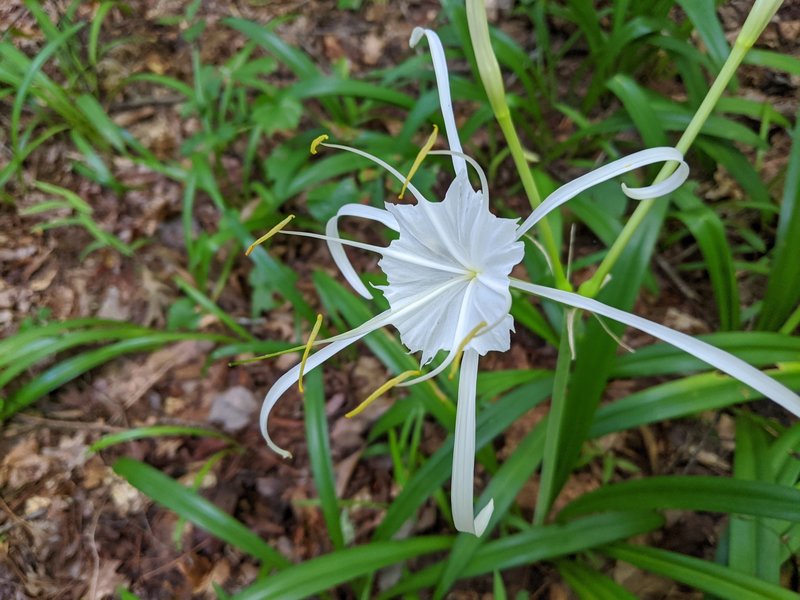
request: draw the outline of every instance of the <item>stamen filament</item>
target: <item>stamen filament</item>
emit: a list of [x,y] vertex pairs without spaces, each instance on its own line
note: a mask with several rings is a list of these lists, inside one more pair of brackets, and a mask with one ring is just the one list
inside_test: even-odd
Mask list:
[[413,376],[419,375],[421,372],[417,370],[410,370],[402,373],[393,378],[390,379],[376,390],[366,399],[354,409],[344,415],[347,418],[351,418],[359,414],[364,410],[379,397],[405,380]]
[[464,350],[469,342],[476,337],[483,328],[487,327],[487,322],[482,321],[472,329],[460,343],[456,351],[456,356],[453,362],[448,378],[451,381],[454,377],[458,370]]
[[318,153],[318,146],[330,138],[327,134],[322,134],[313,140],[310,145],[310,154],[315,155]]
[[434,124],[433,127],[433,131],[426,142],[422,147],[416,157],[409,172],[404,181],[401,191],[397,198],[402,200],[407,187],[411,179],[421,165],[427,155],[431,150],[435,143],[438,136],[438,126]]
[[[280,356],[291,353],[298,352],[304,349],[307,345],[300,345],[279,351],[244,359],[242,359],[228,363],[229,367],[237,366],[247,364]],[[315,342],[315,345],[321,342]]]
[[310,354],[311,349],[314,344],[314,340],[319,332],[323,318],[323,314],[318,314],[316,321],[309,336],[309,338],[305,346],[299,369],[298,386],[300,393],[304,393],[303,378],[305,367]]
[[465,276],[469,274],[467,270],[438,263],[427,259],[422,256],[395,250],[389,247],[382,247],[351,240],[309,232],[297,231],[282,231],[282,235],[291,235],[334,242],[339,244],[374,252],[389,257],[393,257],[404,262],[450,273],[457,275]]
[[290,221],[294,219],[296,215],[290,215],[271,229],[264,235],[257,240],[249,246],[245,253],[246,256],[249,256],[255,247],[263,243],[276,234],[288,225]]

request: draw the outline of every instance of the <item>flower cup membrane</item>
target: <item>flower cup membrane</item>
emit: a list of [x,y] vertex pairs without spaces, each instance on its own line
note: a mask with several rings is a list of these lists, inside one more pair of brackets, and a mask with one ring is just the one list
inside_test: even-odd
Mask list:
[[[450,98],[447,67],[441,42],[433,31],[416,28],[411,37],[412,47],[426,36],[431,51],[449,150],[432,152],[432,135],[408,178],[381,159],[356,148],[326,142],[328,136],[320,136],[311,144],[311,153],[316,155],[320,146],[346,151],[369,159],[397,179],[416,201],[414,205],[386,203],[384,209],[356,204],[344,205],[327,224],[325,235],[281,229],[289,223],[289,217],[256,243],[275,234],[302,236],[326,241],[336,264],[353,289],[366,298],[373,298],[344,253],[344,245],[378,253],[381,257],[378,264],[388,279],[387,285],[377,287],[389,302],[389,308],[355,329],[324,340],[314,340],[319,320],[305,349],[302,361],[279,378],[265,396],[260,417],[261,429],[269,447],[287,459],[292,454],[274,444],[268,432],[268,417],[277,400],[306,373],[373,331],[390,325],[399,331],[401,342],[413,353],[420,353],[420,370],[402,373],[388,381],[348,416],[359,413],[371,400],[395,386],[411,386],[441,373],[449,367],[459,370],[459,378],[451,493],[454,524],[458,530],[481,536],[491,521],[493,500],[474,516],[473,493],[475,442],[475,402],[479,357],[490,351],[508,351],[514,326],[510,312],[512,288],[603,316],[639,329],[693,355],[769,397],[800,417],[800,398],[789,389],[738,358],[690,336],[575,293],[510,278],[511,269],[523,259],[524,249],[520,238],[548,214],[592,186],[650,164],[673,161],[678,163],[673,175],[657,185],[632,189],[622,184],[623,192],[632,199],[643,200],[666,195],[678,188],[688,177],[688,167],[679,151],[669,147],[647,149],[611,163],[566,184],[545,199],[521,225],[517,219],[498,218],[489,211],[487,179],[480,166],[462,151]],[[430,202],[409,180],[426,153],[450,155],[455,175],[442,201]],[[340,238],[337,221],[344,216],[373,220],[400,234],[385,248]],[[471,165],[481,181],[481,189],[474,190],[466,171]],[[423,369],[442,351],[446,355],[436,367],[421,375]],[[314,354],[310,352],[314,346],[324,346]]]

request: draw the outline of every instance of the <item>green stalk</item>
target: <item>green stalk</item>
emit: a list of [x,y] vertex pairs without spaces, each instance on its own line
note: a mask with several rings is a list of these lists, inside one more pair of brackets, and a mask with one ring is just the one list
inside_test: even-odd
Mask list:
[[[532,209],[540,204],[542,199],[531,173],[525,154],[513,123],[512,117],[506,101],[504,86],[498,63],[491,45],[484,0],[467,0],[466,5],[469,31],[481,79],[497,121],[503,133]],[[552,265],[556,286],[567,291],[572,289],[566,277],[560,258],[558,247],[548,221],[544,218],[537,225],[541,242],[547,253]]]
[[[727,59],[700,106],[676,145],[676,149],[685,155],[704,125],[742,61],[781,4],[780,0],[757,0],[752,9]],[[655,200],[645,200],[639,204],[602,261],[594,275],[579,288],[579,293],[589,297],[595,297],[636,230],[642,223],[654,204]],[[674,172],[677,163],[671,162],[664,165],[653,182],[662,182]]]
[[533,525],[543,525],[555,496],[559,490],[556,483],[558,462],[562,441],[562,431],[569,426],[571,413],[567,391],[570,375],[570,370],[572,362],[570,344],[569,311],[564,311],[558,355],[554,378],[550,409],[548,416],[540,482],[533,521]]

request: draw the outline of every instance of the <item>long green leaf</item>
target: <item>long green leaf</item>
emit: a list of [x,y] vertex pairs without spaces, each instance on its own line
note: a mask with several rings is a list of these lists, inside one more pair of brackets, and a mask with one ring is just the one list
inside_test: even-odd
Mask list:
[[800,254],[800,112],[798,112],[796,125],[792,135],[792,148],[790,154],[780,214],[775,248],[764,300],[759,320],[759,328],[775,330],[780,328],[795,308],[800,300],[800,262],[797,258]]
[[62,45],[79,31],[85,24],[79,23],[67,29],[51,39],[33,60],[28,67],[22,80],[19,85],[11,113],[11,131],[12,145],[16,150],[19,146],[19,133],[20,119],[24,103],[30,87],[44,65],[57,50]]
[[534,524],[539,525],[543,524],[560,486],[559,461],[560,457],[565,450],[562,446],[564,439],[570,439],[564,433],[571,427],[576,414],[582,413],[582,407],[574,405],[578,399],[567,394],[570,377],[571,360],[570,333],[568,322],[569,317],[565,315],[558,352],[550,410],[548,417],[541,476],[534,517]]
[[617,74],[608,81],[606,85],[620,100],[634,123],[646,146],[663,146],[667,144],[667,137],[657,115],[650,105],[645,94],[637,83],[627,75]]
[[711,57],[717,69],[721,68],[730,51],[725,35],[716,13],[714,0],[677,0],[680,5],[689,17],[706,46]]
[[[439,449],[411,477],[406,483],[401,492],[389,508],[383,520],[374,533],[374,539],[388,539],[398,531],[407,520],[411,518],[418,509],[446,480],[451,473],[453,439],[451,435]],[[477,417],[476,448],[480,449],[528,410],[543,400],[550,392],[553,380],[549,377],[545,377],[539,381],[524,386],[505,396],[479,413]]]
[[11,395],[5,403],[0,402],[0,419],[4,419],[27,406],[43,396],[93,368],[124,354],[152,350],[170,342],[191,339],[209,339],[207,334],[167,333],[152,333],[143,336],[125,340],[80,354],[55,365],[36,377]]
[[140,427],[104,436],[95,442],[88,448],[88,452],[96,452],[118,444],[140,439],[169,436],[188,436],[209,437],[224,440],[233,445],[239,445],[234,439],[227,435],[218,431],[197,427],[174,425],[153,425],[155,426]]
[[740,318],[739,296],[733,259],[723,223],[713,210],[703,203],[690,191],[685,186],[673,194],[673,198],[680,210],[676,215],[690,231],[700,247],[709,275],[717,304],[720,321],[721,330],[734,330],[739,328]]
[[685,509],[769,517],[798,522],[800,518],[800,490],[767,482],[702,476],[663,476],[627,481],[605,486],[583,495],[565,507],[559,514],[559,519],[566,519],[589,513],[614,510]]
[[559,560],[556,564],[560,574],[581,600],[636,600],[636,596],[605,575],[577,560]]
[[115,472],[150,498],[215,536],[261,561],[264,567],[284,568],[290,564],[288,560],[247,527],[195,492],[185,487],[160,471],[145,463],[126,457],[121,457],[111,466]]
[[[697,414],[703,411],[727,407],[738,403],[760,399],[762,396],[732,378],[714,373],[709,373],[690,377],[649,388],[602,407],[597,413],[597,418],[591,426],[591,436],[596,437],[650,423]],[[781,369],[765,372],[770,376],[792,389],[800,389],[800,363],[783,364]]]
[[[780,557],[781,541],[779,532],[786,524],[772,519],[731,516],[728,528],[728,565],[737,571],[747,573],[766,581],[777,584],[780,579]],[[745,480],[762,485],[770,485],[775,479],[768,453],[766,432],[747,413],[741,413],[736,420],[736,450],[734,460],[734,477],[738,480]],[[783,489],[795,490],[791,486]]]
[[[727,332],[697,336],[697,338],[728,352],[757,367],[762,367],[783,362],[800,362],[800,337],[773,333],[751,332]],[[618,378],[648,377],[660,375],[673,375],[707,370],[708,366],[700,360],[665,343],[657,343],[617,357],[615,366],[612,371],[612,376]]]
[[304,562],[284,571],[262,579],[234,596],[232,600],[300,600],[308,598],[363,575],[374,573],[380,569],[420,556],[448,549],[453,539],[444,535],[383,542],[376,542],[353,548],[342,550]]
[[726,567],[700,559],[650,547],[617,544],[603,549],[604,554],[648,571],[670,578],[717,597],[733,600],[797,600],[797,594]]
[[[558,493],[579,457],[583,443],[590,434],[594,417],[610,371],[614,363],[617,344],[596,320],[589,320],[586,324],[584,335],[577,344],[576,358],[569,390],[570,402],[575,408],[573,426],[564,430],[561,448],[563,453],[558,458],[556,484],[553,489]],[[635,234],[613,269],[611,281],[600,294],[599,299],[608,304],[624,309],[631,309],[645,275],[666,211],[666,202],[657,200],[653,208]],[[621,328],[611,323],[610,328],[619,335]]]
[[[472,577],[496,571],[556,558],[599,547],[609,541],[624,539],[653,530],[663,525],[663,518],[653,513],[639,512],[608,513],[584,518],[564,525],[548,525],[534,527],[527,531],[498,539],[485,544],[475,555],[463,571],[463,577]],[[378,597],[379,599],[395,597],[436,584],[442,575],[444,563],[440,562],[430,566],[406,578],[399,584]]]
[[543,454],[546,429],[546,424],[540,423],[528,433],[514,450],[511,456],[504,461],[477,502],[475,506],[485,506],[491,498],[494,502],[494,510],[484,536],[478,537],[468,534],[464,534],[457,537],[451,549],[434,594],[434,598],[442,598],[465,570],[476,553],[488,540],[488,533],[500,522],[512,505],[521,489],[541,463]]
[[305,376],[305,390],[304,399],[306,442],[314,480],[321,503],[323,515],[331,541],[336,549],[344,548],[344,538],[341,526],[339,502],[336,495],[335,478],[331,456],[328,429],[328,423],[325,411],[325,398],[321,370],[315,369]]

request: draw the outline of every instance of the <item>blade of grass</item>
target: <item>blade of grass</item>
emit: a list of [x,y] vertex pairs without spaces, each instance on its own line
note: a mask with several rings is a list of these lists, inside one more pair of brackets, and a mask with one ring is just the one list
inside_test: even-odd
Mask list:
[[460,577],[476,553],[489,540],[488,535],[503,518],[513,504],[523,486],[530,478],[541,463],[545,444],[546,424],[540,423],[528,433],[492,477],[490,482],[477,502],[476,506],[485,506],[490,499],[494,499],[494,510],[484,536],[478,537],[468,534],[460,535],[455,539],[434,593],[434,599],[442,599],[452,586]]
[[717,597],[733,600],[797,600],[797,594],[723,566],[700,559],[650,547],[624,544],[616,544],[601,550],[604,554],[643,569],[672,579]]
[[580,600],[637,600],[635,596],[612,579],[578,560],[558,560],[556,565],[561,576],[578,596]]
[[168,333],[151,333],[143,336],[125,340],[72,357],[55,365],[36,377],[11,395],[6,402],[0,402],[0,419],[4,419],[34,402],[43,396],[95,367],[124,354],[152,350],[170,342],[191,339],[207,339],[214,337],[207,334]]
[[[778,584],[780,580],[780,554],[781,540],[778,532],[784,524],[773,519],[734,517],[729,522],[728,552],[728,565],[737,571],[749,574],[769,582]],[[738,480],[767,485],[774,479],[768,454],[766,433],[747,413],[741,413],[736,420],[736,450],[734,460],[734,477]]]
[[435,552],[448,550],[453,538],[442,536],[431,536],[381,542],[374,542],[361,546],[337,551],[302,563],[266,578],[262,579],[234,596],[232,600],[263,600],[269,598],[285,600],[300,600],[311,597],[355,578],[372,573],[390,565],[400,564],[404,561]]
[[727,240],[723,223],[713,210],[703,203],[685,186],[673,193],[673,200],[681,210],[675,214],[690,231],[701,250],[712,285],[720,319],[721,330],[737,330],[740,324],[740,315],[739,296],[734,265],[730,245]]
[[12,147],[15,153],[19,150],[19,142],[20,120],[24,103],[29,89],[45,63],[51,58],[56,51],[82,28],[84,24],[80,23],[70,27],[52,38],[30,63],[18,87],[11,113],[11,133]]
[[109,447],[134,440],[170,436],[186,436],[207,437],[224,440],[234,446],[239,446],[238,442],[229,436],[221,432],[199,427],[175,425],[153,425],[155,426],[140,427],[104,436],[89,446],[88,452],[97,452]]
[[151,499],[220,539],[261,561],[263,567],[284,568],[290,565],[289,561],[246,526],[195,492],[185,487],[152,466],[130,458],[121,457],[112,466],[114,471]]
[[[548,415],[542,469],[533,522],[535,526],[543,524],[560,486],[558,467],[559,457],[566,452],[574,452],[575,448],[564,447],[565,439],[572,443],[576,442],[564,433],[571,427],[576,414],[580,413],[580,408],[574,405],[578,398],[567,394],[570,379],[571,357],[572,349],[570,345],[572,332],[568,326],[570,316],[566,312],[563,317],[563,323],[551,399],[550,411]],[[577,319],[577,315],[572,315]]]
[[[731,353],[756,367],[761,367],[783,362],[800,361],[800,338],[776,333],[746,332],[731,332],[697,336],[699,339]],[[707,365],[695,358],[666,344],[657,343],[617,357],[612,376],[618,378],[649,377],[659,375],[671,375],[679,373],[688,373],[707,370]]]
[[320,498],[323,515],[331,542],[338,551],[345,545],[341,524],[340,510],[335,485],[335,478],[331,456],[328,429],[328,423],[325,411],[323,380],[320,369],[315,369],[305,376],[305,390],[304,399],[306,440],[309,458],[315,485]]
[[[486,543],[475,555],[463,573],[463,577],[470,577],[556,558],[592,549],[614,540],[625,539],[663,526],[663,518],[656,514],[641,511],[631,512],[608,513],[589,517],[563,525],[534,526],[530,530]],[[445,563],[440,562],[404,578],[402,582],[378,596],[378,600],[397,597],[436,584],[441,576]]]
[[714,0],[678,0],[678,2],[692,22],[701,38],[705,44],[709,54],[717,70],[721,69],[730,52],[730,48],[721,25],[716,14]]
[[173,279],[179,288],[204,310],[215,317],[243,340],[252,341],[257,341],[254,336],[240,325],[229,315],[219,307],[216,303],[203,293],[192,286],[189,282],[178,276]]
[[[697,414],[706,410],[714,410],[730,406],[742,402],[752,401],[763,397],[731,378],[714,373],[693,376],[647,389],[602,407],[597,413],[597,417],[591,428],[591,437],[597,437],[645,424]],[[765,372],[791,389],[800,389],[800,363],[788,363],[775,370]]]
[[796,126],[792,134],[792,146],[789,158],[774,253],[764,301],[759,320],[759,327],[763,329],[775,330],[780,328],[796,307],[800,298],[800,263],[797,259],[800,254],[800,111],[798,111]]
[[559,521],[590,513],[614,510],[683,509],[769,517],[798,522],[800,518],[800,490],[768,482],[700,476],[661,476],[627,481],[608,485],[583,495],[566,506],[558,515]]

